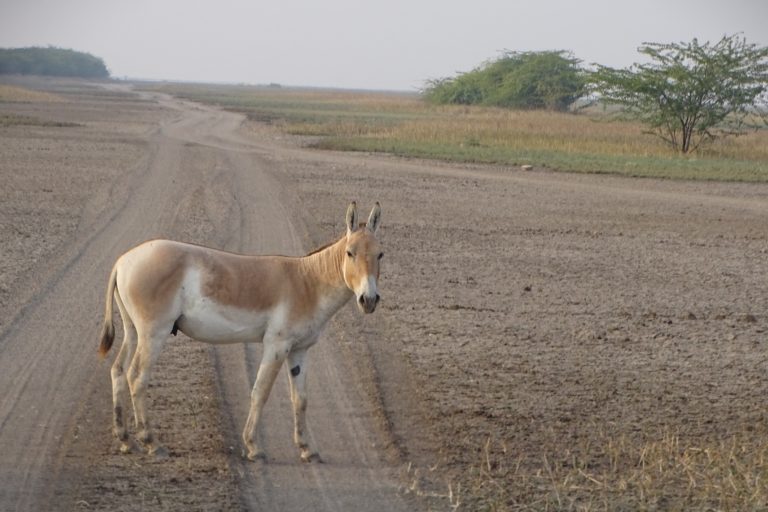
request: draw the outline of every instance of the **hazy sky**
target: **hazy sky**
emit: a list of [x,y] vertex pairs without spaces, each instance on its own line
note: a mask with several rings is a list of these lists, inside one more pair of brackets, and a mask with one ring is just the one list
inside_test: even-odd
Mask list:
[[442,77],[469,70],[504,51],[569,50],[585,62],[625,67],[640,59],[635,49],[644,41],[661,42],[718,40],[725,34],[743,32],[749,42],[768,46],[768,0],[559,0],[518,1],[488,0],[268,0],[0,0],[0,47],[41,46],[51,45],[88,52],[104,59],[114,77],[122,77],[223,82],[269,83],[352,88],[418,90],[426,79]]

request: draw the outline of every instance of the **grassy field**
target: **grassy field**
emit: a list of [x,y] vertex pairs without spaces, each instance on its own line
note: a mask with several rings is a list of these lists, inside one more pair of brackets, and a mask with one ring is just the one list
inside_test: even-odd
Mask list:
[[399,156],[439,159],[451,161],[513,165],[527,164],[562,171],[618,174],[647,177],[768,182],[768,130],[719,141],[690,156],[679,156],[655,137],[643,133],[643,126],[631,122],[610,121],[598,110],[577,115],[536,111],[513,111],[495,108],[454,106],[437,107],[425,104],[417,94],[377,92],[333,91],[261,87],[166,84],[158,87],[168,93],[246,113],[251,119],[276,124],[289,134],[317,136],[316,147],[324,149],[391,153]]

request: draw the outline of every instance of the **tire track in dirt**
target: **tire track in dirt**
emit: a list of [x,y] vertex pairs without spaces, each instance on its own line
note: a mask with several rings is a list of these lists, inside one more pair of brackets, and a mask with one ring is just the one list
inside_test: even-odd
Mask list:
[[[102,273],[92,271],[109,267],[114,254],[140,237],[147,226],[159,225],[163,220],[164,191],[169,189],[172,174],[157,172],[138,173],[126,191],[129,196],[143,198],[140,209],[127,202],[127,207],[117,206],[117,213],[105,222],[80,231],[79,238],[63,249],[67,256],[57,257],[53,263],[60,266],[38,287],[39,291],[21,311],[1,337],[0,386],[4,391],[0,403],[0,445],[4,461],[0,469],[0,495],[4,504],[13,504],[8,508],[19,510],[33,509],[50,499],[53,484],[60,468],[59,462],[76,429],[74,414],[79,410],[83,390],[94,385],[94,375],[102,368],[93,354],[93,333],[96,317],[89,305],[97,303],[103,283]],[[151,159],[155,168],[165,168],[167,163],[177,158],[178,145],[153,146]]]
[[[399,495],[397,484],[375,447],[382,444],[380,435],[373,432],[371,417],[374,413],[359,392],[350,374],[345,373],[345,362],[332,338],[338,335],[332,327],[310,351],[308,384],[309,394],[309,437],[325,459],[323,464],[302,464],[298,462],[298,452],[291,442],[292,419],[287,385],[276,384],[265,410],[265,423],[259,434],[269,456],[266,464],[253,464],[238,457],[241,445],[240,434],[246,420],[251,386],[255,379],[261,352],[261,345],[235,345],[216,347],[214,352],[221,393],[230,433],[229,445],[236,447],[232,461],[233,469],[239,477],[243,503],[250,509],[285,510],[409,510]],[[211,128],[212,137],[202,136],[197,129],[185,127],[180,136],[191,135],[196,142],[214,147],[228,147],[228,176],[233,178],[232,193],[239,206],[238,232],[231,232],[224,246],[234,251],[297,255],[306,253],[307,228],[295,214],[301,211],[299,202],[280,180],[280,156],[262,148],[253,151],[243,150],[243,141],[236,136],[227,136],[240,122],[233,123],[231,116],[220,118],[219,129]],[[343,218],[343,205],[339,205],[339,226]]]

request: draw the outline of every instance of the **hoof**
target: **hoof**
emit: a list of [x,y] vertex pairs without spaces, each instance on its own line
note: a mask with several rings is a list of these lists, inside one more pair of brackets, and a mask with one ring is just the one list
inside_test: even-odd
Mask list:
[[250,452],[247,454],[243,453],[244,457],[248,460],[254,462],[266,462],[267,460],[266,454],[262,451],[256,451],[254,452]]
[[122,442],[119,449],[120,453],[125,455],[133,453],[138,451],[139,452],[141,451],[137,445],[131,441],[126,442]]
[[160,447],[155,447],[149,450],[149,455],[153,455],[157,459],[163,460],[169,458],[170,455],[168,451],[165,447],[159,446]]
[[301,461],[305,463],[323,463],[323,461],[319,454],[320,453],[314,452],[310,453],[302,453],[301,456]]

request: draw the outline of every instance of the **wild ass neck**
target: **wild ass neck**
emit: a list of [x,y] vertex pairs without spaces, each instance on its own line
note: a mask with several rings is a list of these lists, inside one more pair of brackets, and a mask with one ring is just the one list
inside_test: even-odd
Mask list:
[[345,239],[342,238],[336,242],[299,259],[300,270],[310,287],[314,287],[321,293],[321,302],[330,301],[331,311],[328,313],[333,314],[353,296],[353,292],[347,287],[343,273],[343,264],[345,253]]

